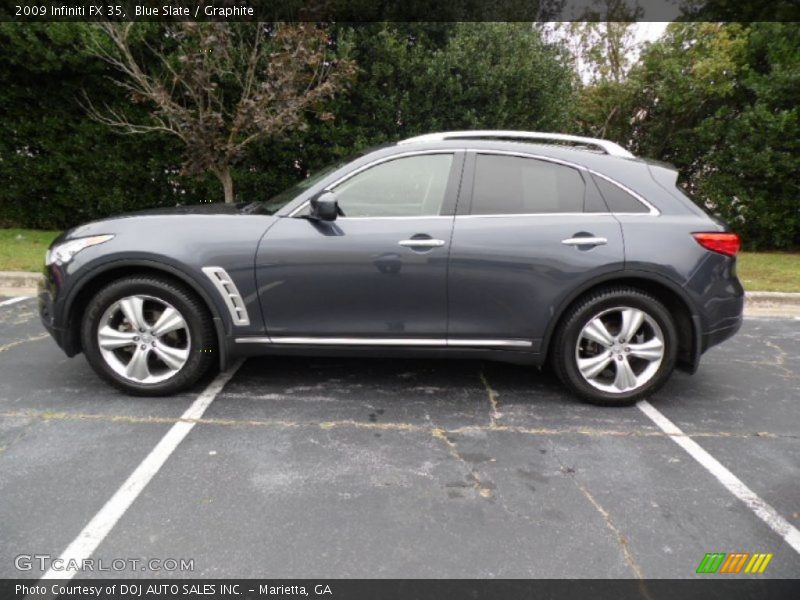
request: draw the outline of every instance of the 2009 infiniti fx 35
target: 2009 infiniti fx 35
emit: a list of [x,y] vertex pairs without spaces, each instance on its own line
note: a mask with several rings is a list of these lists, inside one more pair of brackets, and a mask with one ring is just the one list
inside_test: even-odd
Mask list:
[[535,365],[550,363],[566,386],[583,399],[600,404],[626,404],[655,391],[677,366],[694,373],[703,351],[733,335],[742,324],[743,290],[734,269],[740,239],[693,204],[676,186],[675,170],[637,158],[610,141],[555,134],[506,131],[434,133],[380,148],[316,174],[271,199],[247,205],[208,205],[147,211],[88,223],[65,232],[50,246],[39,302],[43,323],[69,357],[82,351],[99,376],[132,395],[168,395],[193,383],[214,364],[224,367],[233,357],[254,354],[465,356]]

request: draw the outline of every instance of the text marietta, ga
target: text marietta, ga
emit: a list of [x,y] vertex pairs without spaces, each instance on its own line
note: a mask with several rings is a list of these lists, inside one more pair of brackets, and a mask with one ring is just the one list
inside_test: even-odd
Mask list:
[[[52,594],[56,596],[62,595],[81,596],[89,597],[94,596],[99,598],[102,594],[138,597],[167,594],[174,596],[181,594],[192,597],[206,595],[241,595],[247,592],[253,592],[257,590],[238,584],[118,584],[104,586],[72,584],[68,585],[60,584],[54,584],[49,588],[44,585],[32,585],[16,584],[15,591],[17,596],[22,595],[30,596]],[[309,590],[305,586],[295,585],[259,585],[257,589],[259,595],[269,595],[286,596],[291,595],[310,596]],[[316,596],[334,596],[329,585],[314,585],[313,591]]]

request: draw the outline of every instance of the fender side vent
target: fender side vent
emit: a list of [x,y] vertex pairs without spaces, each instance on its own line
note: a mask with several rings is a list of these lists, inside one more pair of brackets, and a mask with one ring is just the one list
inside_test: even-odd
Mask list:
[[231,316],[234,325],[241,326],[246,326],[250,324],[249,316],[244,302],[234,282],[224,268],[220,267],[203,267],[202,271],[206,274],[216,287],[223,299]]

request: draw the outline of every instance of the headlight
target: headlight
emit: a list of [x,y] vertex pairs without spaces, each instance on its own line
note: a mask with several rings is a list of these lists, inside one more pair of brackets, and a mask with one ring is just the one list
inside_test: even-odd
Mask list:
[[88,247],[103,243],[114,238],[113,234],[102,235],[80,238],[67,241],[56,245],[52,247],[46,252],[45,259],[45,265],[49,266],[53,264],[62,265],[70,262],[75,255],[82,250]]

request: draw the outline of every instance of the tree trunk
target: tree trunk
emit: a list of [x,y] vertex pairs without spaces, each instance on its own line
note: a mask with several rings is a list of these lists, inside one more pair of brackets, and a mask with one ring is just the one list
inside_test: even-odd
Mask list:
[[220,169],[216,169],[213,171],[220,181],[223,187],[224,193],[224,200],[226,204],[233,204],[235,199],[234,190],[234,186],[229,166]]

